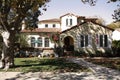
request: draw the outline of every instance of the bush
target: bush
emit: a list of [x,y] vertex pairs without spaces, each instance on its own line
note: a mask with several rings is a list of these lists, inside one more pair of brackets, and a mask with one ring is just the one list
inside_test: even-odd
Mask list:
[[120,40],[118,41],[116,41],[116,40],[112,42],[112,44],[113,56],[120,57],[120,52],[119,54],[120,50]]

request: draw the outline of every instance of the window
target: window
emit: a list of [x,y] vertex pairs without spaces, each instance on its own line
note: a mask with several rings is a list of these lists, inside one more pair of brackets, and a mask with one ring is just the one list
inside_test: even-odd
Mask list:
[[53,27],[56,27],[55,23],[54,25],[53,23]]
[[48,24],[45,24],[45,27],[48,28]]
[[88,35],[80,35],[80,38],[81,42],[80,40],[81,47],[87,47],[88,45]]
[[100,47],[107,47],[108,45],[108,39],[107,35],[100,35],[99,39],[100,37],[99,41],[100,39]]
[[66,27],[68,24],[68,19],[66,19]]
[[35,38],[33,37],[31,37],[31,47],[35,47]]
[[37,46],[40,47],[42,47],[42,38],[40,37],[39,36]]
[[72,19],[70,19],[70,25],[72,25]]
[[49,38],[45,38],[45,47],[49,47]]

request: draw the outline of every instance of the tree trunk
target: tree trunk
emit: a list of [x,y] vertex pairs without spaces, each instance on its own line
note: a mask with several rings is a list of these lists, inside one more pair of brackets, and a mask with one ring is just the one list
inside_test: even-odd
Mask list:
[[[8,67],[13,67],[14,65],[14,44],[15,38],[14,40],[15,34],[13,32],[9,33],[11,32],[6,32],[6,33],[2,35],[3,39],[3,48],[2,53],[1,57],[2,55],[1,62],[2,62],[0,67],[5,69],[6,70],[10,68]],[[10,35],[9,36],[9,34],[10,34]]]

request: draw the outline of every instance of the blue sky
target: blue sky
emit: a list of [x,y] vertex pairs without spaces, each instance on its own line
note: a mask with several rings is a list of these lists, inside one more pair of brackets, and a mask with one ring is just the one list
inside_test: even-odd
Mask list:
[[107,3],[108,0],[97,0],[97,2],[96,6],[91,6],[88,4],[84,4],[80,1],[82,0],[50,0],[52,1],[48,3],[47,11],[43,11],[43,15],[39,17],[39,20],[49,19],[54,18],[58,18],[63,15],[67,13],[71,13],[81,16],[92,17],[97,16],[102,18],[107,22],[105,23],[109,23],[113,21],[112,16],[112,15],[114,11],[117,7],[116,4],[117,6],[118,2],[116,3]]

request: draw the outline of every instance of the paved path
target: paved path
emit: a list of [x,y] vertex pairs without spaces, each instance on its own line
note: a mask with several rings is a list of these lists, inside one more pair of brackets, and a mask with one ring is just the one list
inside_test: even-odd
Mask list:
[[72,72],[62,73],[44,72],[31,72],[27,73],[17,72],[0,72],[0,80],[120,80],[120,72],[107,68],[102,67],[97,65],[95,65],[91,63],[84,61],[84,59],[80,58],[66,58],[70,61],[71,61],[75,63],[79,63],[77,64],[82,65],[91,69],[94,72],[82,72],[76,73]]
[[93,74],[98,78],[102,78],[104,80],[120,80],[120,72],[119,71],[108,68],[100,66],[101,65],[96,65],[89,62],[87,62],[82,58],[68,58],[68,60],[78,64],[86,67],[92,70]]

